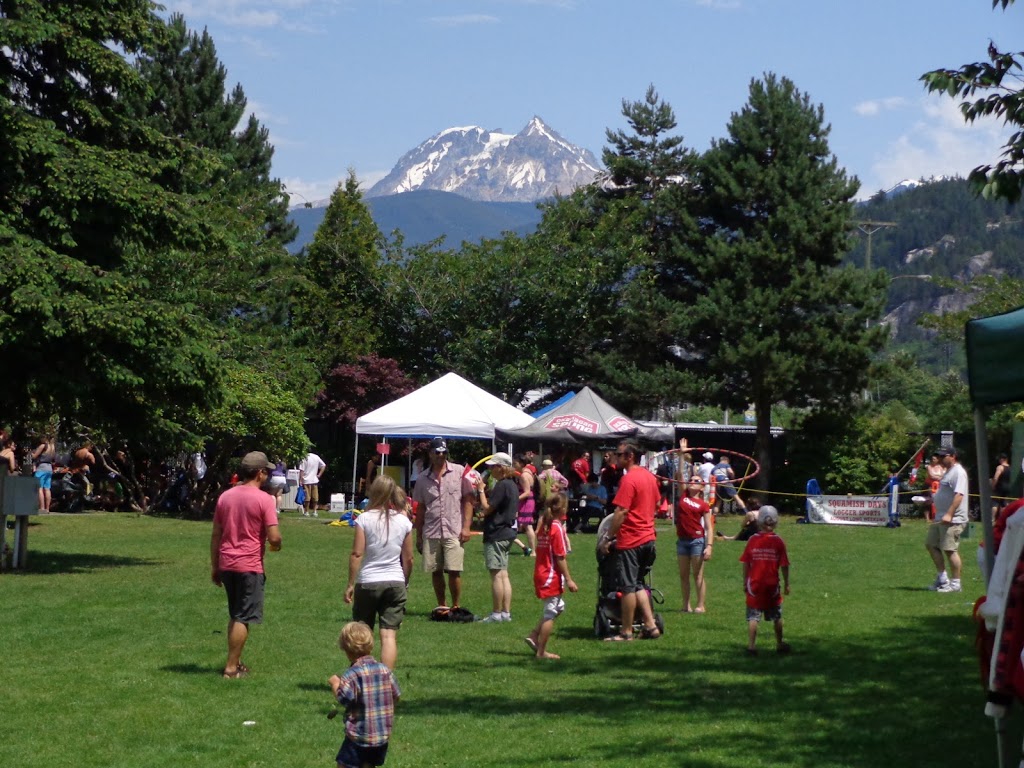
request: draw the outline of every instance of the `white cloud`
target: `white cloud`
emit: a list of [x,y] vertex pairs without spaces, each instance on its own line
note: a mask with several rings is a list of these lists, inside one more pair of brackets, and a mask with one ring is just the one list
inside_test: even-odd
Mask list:
[[945,97],[928,96],[920,104],[921,118],[877,155],[871,166],[872,178],[866,180],[864,191],[870,193],[878,189],[887,189],[905,179],[930,178],[934,176],[967,176],[974,167],[996,161],[1001,153],[1010,133],[1009,129],[996,120],[984,119],[967,124],[959,110],[959,101]]
[[855,105],[853,109],[859,115],[868,117],[875,116],[884,111],[890,111],[898,109],[905,106],[907,102],[903,97],[888,97],[881,99],[864,101]]
[[446,27],[453,27],[497,23],[500,19],[495,16],[484,14],[466,14],[462,15],[433,17],[428,20],[434,25]]
[[696,0],[696,5],[709,8],[716,10],[734,10],[740,8],[742,4],[740,0]]
[[182,13],[191,27],[197,27],[202,20],[212,20],[231,26],[264,29],[282,26],[286,28],[301,29],[303,25],[296,23],[292,18],[292,14],[311,5],[313,0],[168,0],[166,4],[168,11]]
[[[347,171],[335,177],[317,180],[309,180],[296,177],[281,179],[291,197],[290,206],[300,206],[307,202],[318,204],[327,200],[337,187],[339,183],[343,183],[348,177]],[[356,176],[360,184],[360,190],[365,192],[378,181],[387,175],[388,170],[374,170],[363,172],[356,170]]]

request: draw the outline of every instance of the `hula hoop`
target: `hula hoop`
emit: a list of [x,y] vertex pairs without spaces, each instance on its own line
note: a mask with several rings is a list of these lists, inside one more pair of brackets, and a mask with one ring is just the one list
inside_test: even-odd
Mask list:
[[482,458],[478,461],[472,465],[472,469],[476,470],[479,466],[487,461],[492,458],[494,454],[492,454]]
[[[674,454],[693,453],[710,451],[746,460],[749,466],[753,466],[753,471],[741,477],[737,477],[729,481],[734,487],[757,476],[760,471],[760,465],[753,457],[739,452],[724,449],[707,447],[688,447],[684,450],[679,448],[670,449],[656,454],[652,458],[667,456]],[[678,484],[685,484],[685,482],[674,477],[668,479],[672,482]]]

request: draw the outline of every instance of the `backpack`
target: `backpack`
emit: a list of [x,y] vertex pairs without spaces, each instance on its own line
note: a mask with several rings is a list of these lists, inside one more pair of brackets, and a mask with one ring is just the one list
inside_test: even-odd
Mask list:
[[449,608],[445,606],[440,606],[432,610],[430,617],[431,621],[455,623],[467,623],[475,621],[475,616],[466,609],[459,607]]

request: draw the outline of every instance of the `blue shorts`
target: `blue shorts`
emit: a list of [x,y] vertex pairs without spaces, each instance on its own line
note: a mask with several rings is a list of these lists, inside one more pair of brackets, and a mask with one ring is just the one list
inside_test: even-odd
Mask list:
[[701,557],[704,551],[706,539],[703,537],[692,539],[678,539],[676,548],[678,557]]
[[34,476],[38,482],[38,487],[45,490],[51,490],[51,488],[53,473],[45,471],[35,471]]
[[340,748],[335,760],[339,768],[361,768],[366,765],[375,766],[380,766],[384,764],[388,749],[388,743],[374,747],[367,747],[358,745],[346,738]]

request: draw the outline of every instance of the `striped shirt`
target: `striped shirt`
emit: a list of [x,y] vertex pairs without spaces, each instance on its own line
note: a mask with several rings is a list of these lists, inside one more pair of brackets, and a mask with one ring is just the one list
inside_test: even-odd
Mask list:
[[392,729],[394,713],[394,703],[400,696],[400,689],[392,673],[386,666],[368,655],[358,658],[341,677],[336,700],[346,708],[346,737],[358,746],[371,747],[380,746],[388,742]]

